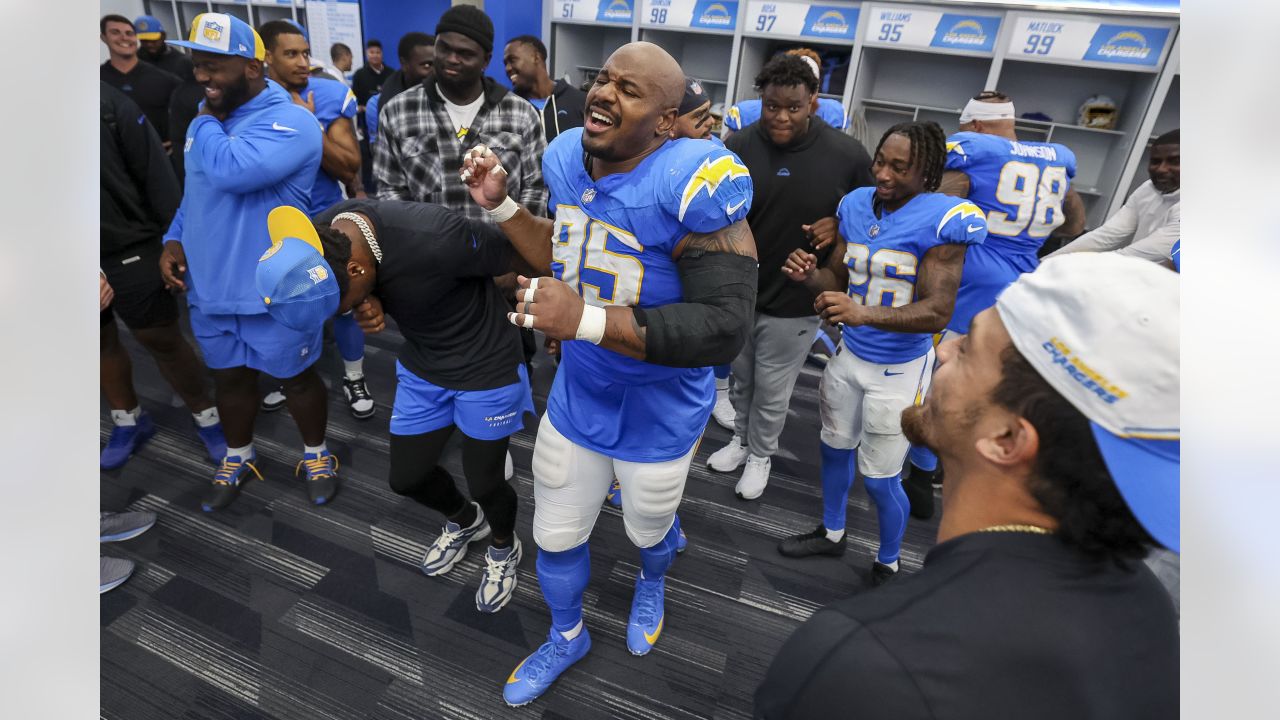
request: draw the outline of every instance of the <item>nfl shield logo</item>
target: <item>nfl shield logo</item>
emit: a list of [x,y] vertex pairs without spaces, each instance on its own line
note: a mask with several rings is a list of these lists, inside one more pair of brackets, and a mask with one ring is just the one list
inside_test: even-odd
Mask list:
[[203,28],[203,34],[205,38],[211,42],[217,42],[220,40],[224,27],[213,21],[209,21]]
[[869,238],[873,238],[877,237],[880,231],[880,226],[877,224],[871,226],[868,231]]
[[323,266],[315,266],[308,270],[308,274],[313,283],[314,284],[318,284],[328,278],[328,272]]
[[593,188],[587,188],[582,194],[581,198],[584,204],[590,203],[594,198],[596,194],[596,190]]

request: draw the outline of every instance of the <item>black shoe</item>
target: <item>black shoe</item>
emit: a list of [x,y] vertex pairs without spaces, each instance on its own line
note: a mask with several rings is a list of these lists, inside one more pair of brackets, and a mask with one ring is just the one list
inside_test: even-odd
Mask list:
[[255,465],[256,455],[248,458],[234,457],[224,458],[209,488],[202,499],[202,508],[204,512],[211,512],[223,509],[232,503],[238,496],[242,485],[253,476],[262,481],[262,477]]
[[374,400],[368,390],[365,379],[361,377],[353,379],[343,378],[343,390],[353,416],[358,419],[366,419],[373,416],[375,412]]
[[893,579],[898,573],[898,571],[878,561],[873,561],[871,572],[871,586],[876,587],[881,586]]
[[263,412],[274,412],[284,407],[286,403],[286,398],[282,387],[278,387],[265,395],[261,402],[260,407]]
[[910,505],[910,513],[911,517],[922,520],[928,520],[932,518],[935,511],[933,478],[937,471],[925,471],[911,464],[909,477],[903,482],[903,488]]
[[816,555],[843,556],[846,550],[846,544],[843,537],[840,542],[833,542],[826,537],[827,533],[823,525],[819,525],[815,530],[809,533],[787,537],[778,544],[778,551],[785,556],[795,558],[801,558]]

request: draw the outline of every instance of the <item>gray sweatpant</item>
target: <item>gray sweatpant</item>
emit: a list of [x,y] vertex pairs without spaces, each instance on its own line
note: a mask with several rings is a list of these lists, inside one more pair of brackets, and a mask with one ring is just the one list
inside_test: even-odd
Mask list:
[[794,385],[815,338],[820,322],[819,317],[780,318],[756,312],[752,329],[742,350],[731,366],[733,380],[730,392],[730,400],[735,410],[735,434],[744,439],[751,454],[765,459],[776,453],[780,434],[784,426]]

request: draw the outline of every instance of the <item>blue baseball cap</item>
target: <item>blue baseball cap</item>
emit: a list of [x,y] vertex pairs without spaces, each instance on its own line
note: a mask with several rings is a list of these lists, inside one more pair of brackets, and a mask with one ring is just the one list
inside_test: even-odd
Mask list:
[[232,15],[221,13],[201,13],[194,18],[188,40],[168,40],[167,44],[205,52],[242,57],[262,61],[265,57],[265,46],[260,36],[250,25]]
[[139,40],[160,40],[165,28],[158,18],[148,15],[141,15],[134,20],[134,24],[136,36]]
[[260,257],[255,274],[255,286],[271,317],[284,326],[299,331],[317,331],[326,320],[335,314],[340,300],[340,289],[329,264],[324,260],[321,243],[313,225],[304,213],[292,206],[280,206],[270,212],[267,223],[273,245]]
[[1135,518],[1158,543],[1176,552],[1180,551],[1180,288],[1177,274],[1155,263],[1105,252],[1069,254],[1044,261],[1035,272],[1024,274],[999,296],[995,305],[1015,347],[1046,381],[1089,420],[1092,433],[1113,482]]

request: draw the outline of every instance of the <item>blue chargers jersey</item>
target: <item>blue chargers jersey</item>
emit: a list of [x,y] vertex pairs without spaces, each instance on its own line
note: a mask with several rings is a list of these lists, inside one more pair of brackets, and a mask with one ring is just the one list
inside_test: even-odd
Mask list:
[[[326,133],[334,122],[340,118],[354,118],[357,112],[357,103],[354,93],[344,84],[332,79],[311,77],[300,95],[305,101],[310,93],[314,94],[315,115]],[[317,173],[311,196],[310,215],[316,215],[343,200],[344,196],[338,180],[332,177],[321,167]]]
[[1066,220],[1062,210],[1066,194],[1076,173],[1076,157],[1070,149],[1062,144],[1011,140],[994,135],[971,132],[958,132],[947,139],[946,169],[964,172],[970,180],[969,199],[986,213],[988,232],[985,248],[1009,255],[1028,255],[1034,260],[1036,253],[1051,233]]
[[[583,166],[582,127],[564,131],[549,144],[543,158],[543,171],[554,215],[552,274],[575,289],[589,305],[618,305],[650,308],[684,301],[673,251],[689,233],[716,231],[746,217],[752,198],[751,174],[734,153],[708,140],[681,139],[667,142],[629,173],[610,175],[594,182]],[[639,462],[658,462],[679,458],[689,452],[703,432],[714,402],[714,382],[711,368],[675,368],[639,361],[583,341],[562,342],[562,359],[548,400],[547,413],[554,425],[574,443],[616,459]]]
[[[748,99],[733,105],[725,115],[724,123],[730,130],[739,131],[761,119],[761,99]],[[830,98],[819,98],[817,115],[834,128],[844,130],[848,125],[848,116],[841,102]]]
[[[849,270],[848,293],[861,304],[900,308],[916,300],[916,277],[926,254],[931,248],[945,244],[979,245],[988,235],[988,227],[980,209],[969,201],[937,193],[920,193],[895,212],[885,212],[877,219],[873,207],[875,186],[855,189],[842,199],[837,210],[840,234],[846,241],[845,263]],[[932,334],[887,331],[868,326],[843,326],[842,335],[847,349],[866,361],[882,364],[897,364],[911,361],[926,354],[932,343]]]

